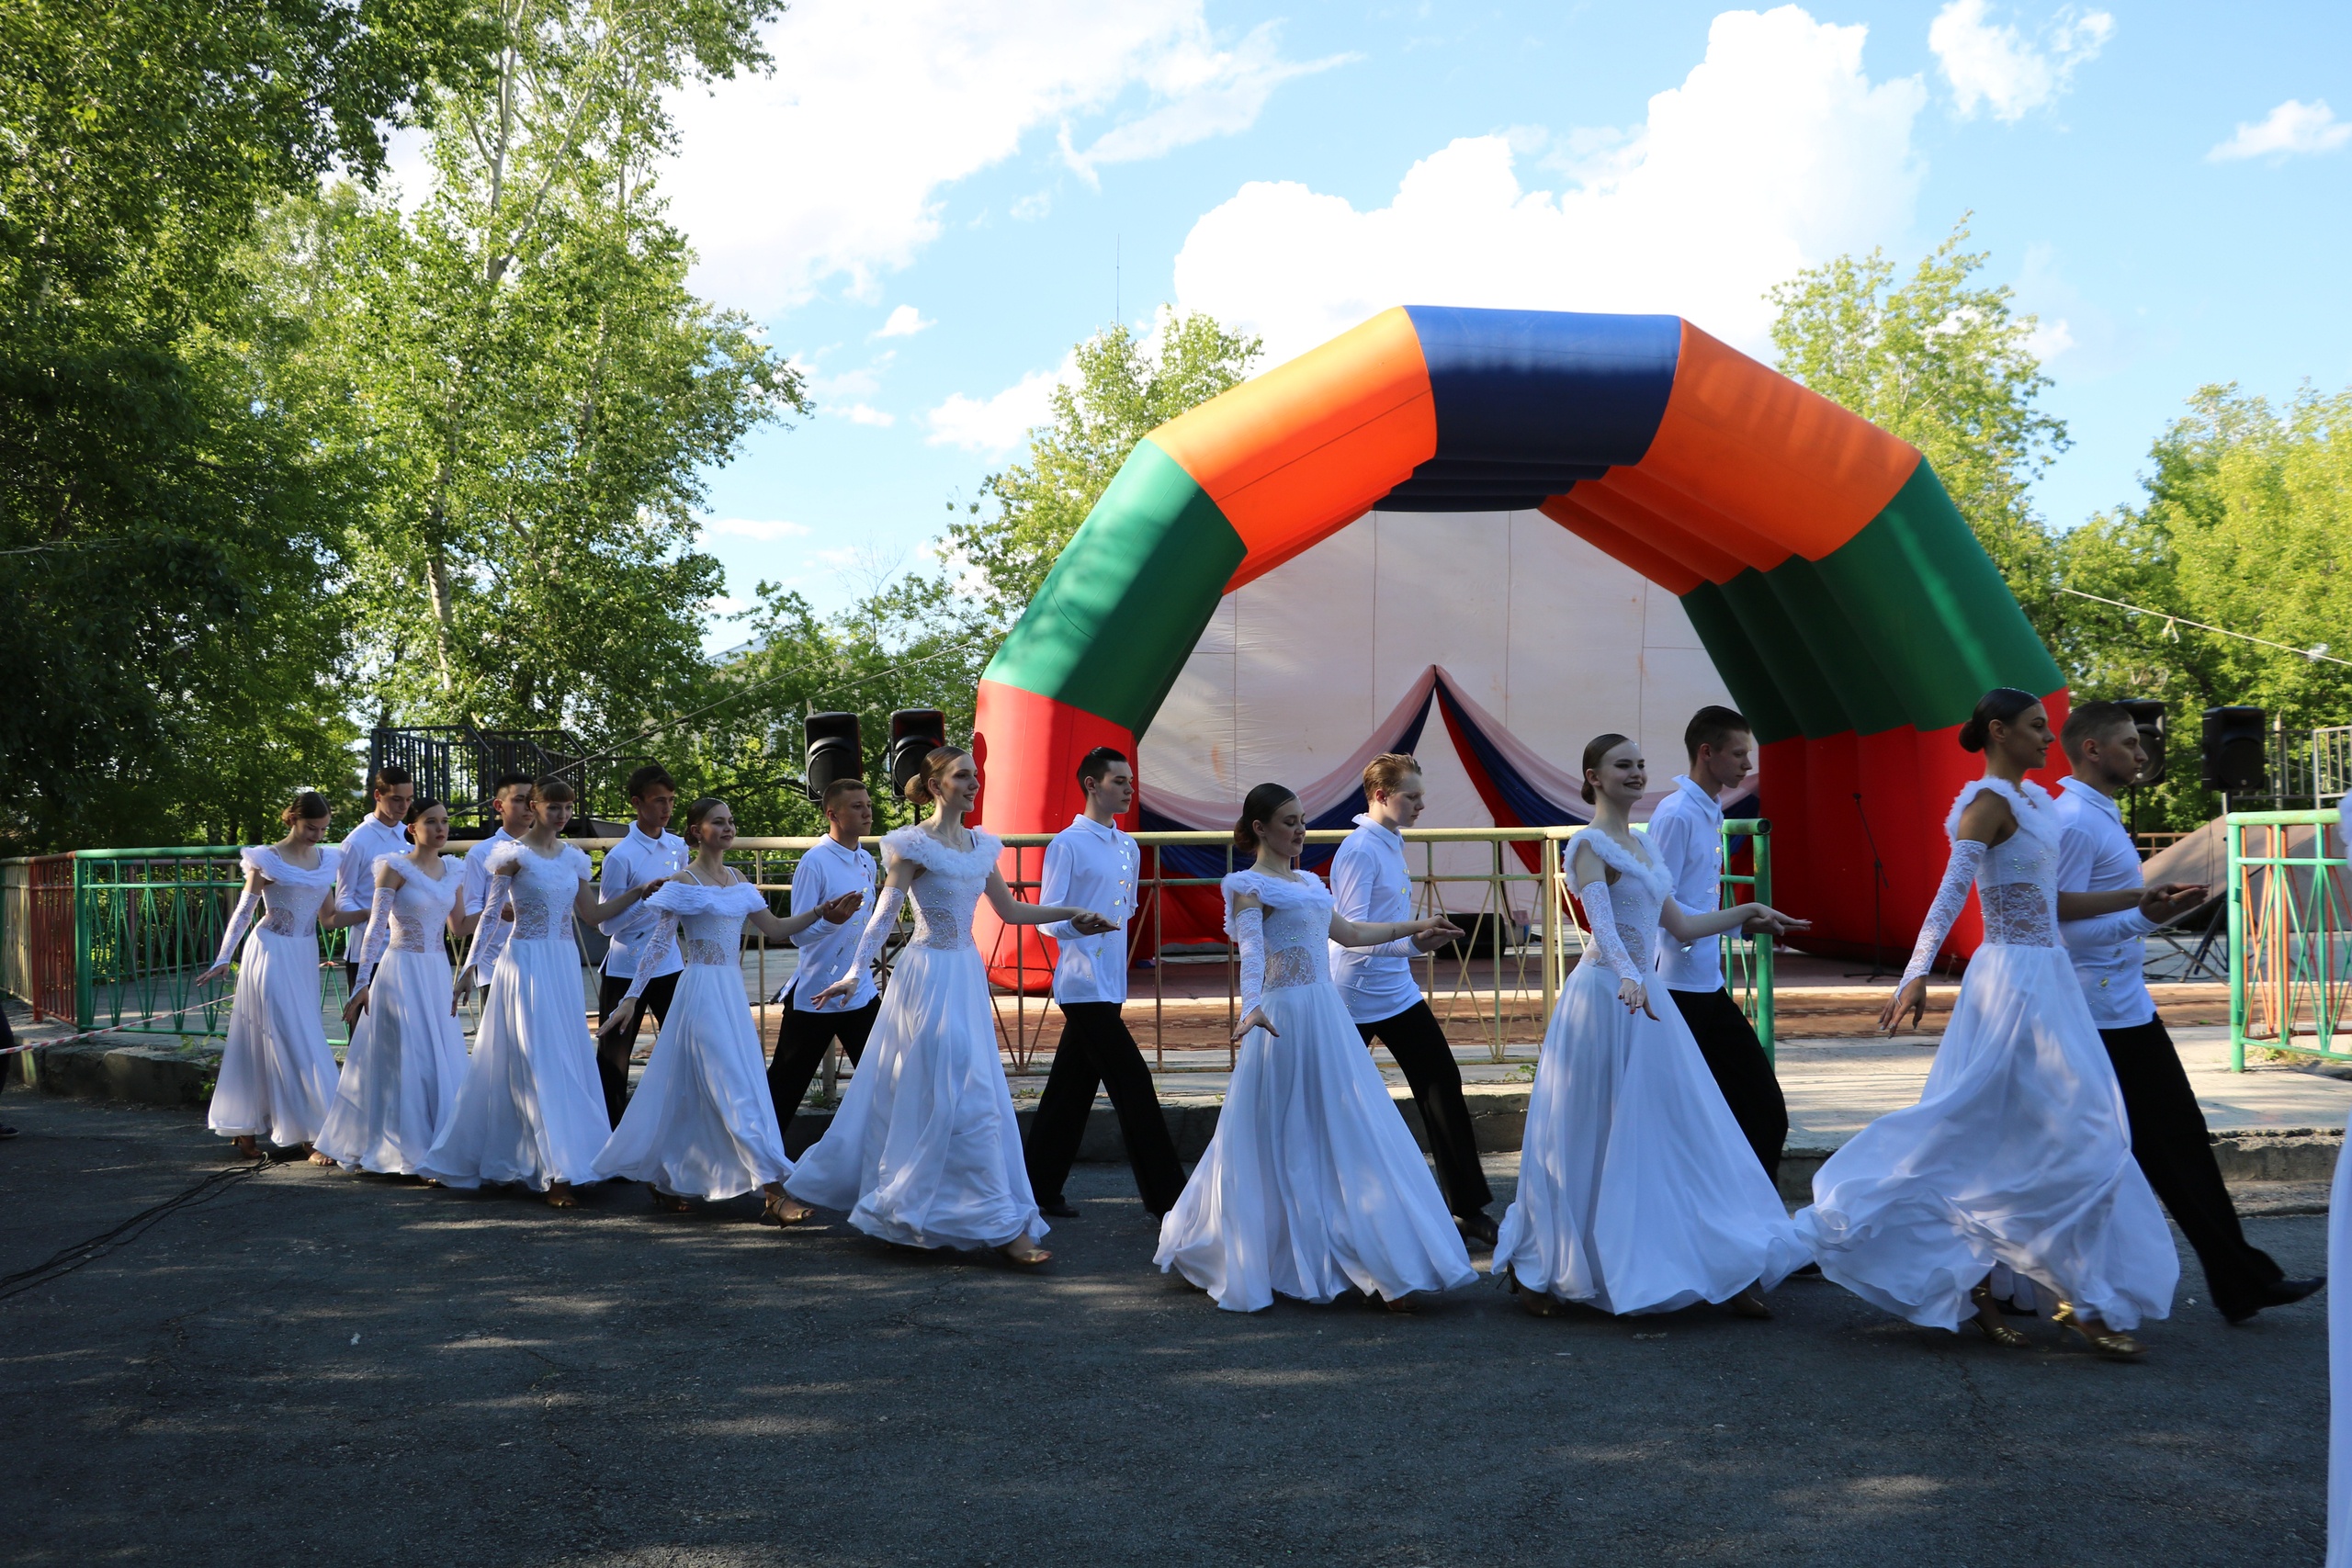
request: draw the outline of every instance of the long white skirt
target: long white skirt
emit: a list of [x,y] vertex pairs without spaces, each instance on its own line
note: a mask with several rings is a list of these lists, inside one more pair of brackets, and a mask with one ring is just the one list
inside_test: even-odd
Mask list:
[[1617,998],[1615,975],[1589,962],[1571,973],[1546,1032],[1529,1103],[1517,1193],[1499,1227],[1492,1271],[1510,1269],[1521,1287],[1623,1314],[1672,1311],[1702,1302],[1723,1302],[1755,1281],[1769,1289],[1810,1258],[1780,1199],[1724,1100],[1685,1021],[1660,987],[1651,990],[1658,1018],[1628,1012]]
[[611,1134],[596,1068],[594,1043],[586,1025],[580,954],[569,932],[560,938],[511,941],[498,961],[485,996],[474,1048],[453,1112],[418,1171],[453,1187],[471,1188],[486,1183],[519,1183],[542,1190],[557,1182],[579,1184],[597,1179],[594,1161]]
[[287,937],[256,927],[243,944],[221,1063],[208,1112],[208,1126],[220,1136],[257,1136],[280,1146],[310,1143],[319,1134],[335,1094],[337,1069],[322,1021],[319,944],[314,932]]
[[690,964],[684,969],[645,1073],[612,1135],[594,1162],[598,1176],[649,1182],[667,1193],[719,1201],[784,1180],[794,1168],[786,1157],[764,1076],[760,1040],[736,966]]
[[389,950],[371,977],[368,1004],[353,1030],[334,1101],[316,1142],[316,1149],[346,1167],[383,1174],[414,1174],[450,1119],[468,1065],[462,1025],[451,1010],[451,967],[437,941],[425,952]]
[[1155,1261],[1200,1287],[1224,1310],[1256,1311],[1271,1305],[1275,1293],[1320,1303],[1351,1287],[1385,1299],[1458,1287],[1477,1278],[1461,1235],[1428,1167],[1332,985],[1320,981],[1265,991],[1261,1004],[1276,1034],[1254,1029],[1242,1043],[1213,1139],[1162,1226]]
[[851,1225],[880,1239],[917,1247],[987,1247],[1047,1234],[1027,1179],[1018,1125],[998,1052],[984,966],[977,949],[968,943],[953,949],[910,945],[901,953],[858,1068],[826,1134],[804,1153],[786,1182],[786,1191],[806,1203],[847,1212]]
[[[2326,1568],[2352,1568],[2352,1292],[2333,1288],[2328,1303],[2330,1376],[2330,1433]],[[2328,1278],[2352,1280],[2345,1271],[2352,1269],[2352,1162],[2339,1155],[2332,1189],[2328,1227]],[[2352,1143],[2352,1122],[2347,1122],[2346,1139]]]
[[1977,951],[1918,1102],[1874,1121],[1828,1159],[1814,1179],[1815,1203],[1796,1217],[1826,1277],[1886,1310],[1922,1325],[1954,1329],[1973,1310],[1968,1294],[1999,1265],[2122,1331],[2167,1314],[2179,1267],[2168,1225],[2132,1152],[2121,1093],[2064,949],[1989,944]]

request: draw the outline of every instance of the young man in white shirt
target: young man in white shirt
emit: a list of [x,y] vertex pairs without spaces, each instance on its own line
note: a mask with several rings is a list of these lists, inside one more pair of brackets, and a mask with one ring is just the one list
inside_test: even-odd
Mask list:
[[[388,764],[377,772],[370,783],[375,809],[348,833],[341,844],[336,875],[335,908],[345,916],[366,917],[372,908],[376,860],[381,856],[407,852],[411,842],[404,820],[414,795],[413,775],[397,765]],[[356,938],[348,944],[345,965],[347,986],[356,983],[359,941]]]
[[[1493,1198],[1479,1162],[1458,1064],[1411,971],[1411,958],[1462,935],[1448,928],[1369,948],[1329,947],[1331,977],[1367,1046],[1376,1039],[1386,1047],[1408,1079],[1447,1202],[1466,1239],[1490,1247],[1497,1237],[1497,1223],[1484,1212]],[[1383,922],[1413,919],[1413,900],[1401,833],[1417,821],[1424,804],[1423,782],[1417,761],[1408,754],[1383,754],[1368,764],[1362,777],[1367,810],[1354,818],[1357,827],[1338,848],[1329,879],[1338,914],[1350,920]]]
[[[1657,966],[1669,996],[1688,1024],[1718,1088],[1764,1169],[1775,1183],[1789,1126],[1785,1102],[1771,1061],[1744,1012],[1728,992],[1722,971],[1721,937],[1712,935],[1686,948],[1660,935]],[[1712,705],[1696,713],[1684,731],[1689,773],[1676,776],[1672,793],[1653,810],[1645,840],[1650,852],[1669,874],[1676,903],[1693,914],[1722,908],[1722,795],[1743,783],[1753,770],[1755,742],[1747,721],[1735,710]]]
[[[2276,1261],[2246,1241],[2214,1156],[2204,1116],[2144,981],[2144,934],[2205,900],[2205,887],[2165,885],[2150,889],[2141,907],[2090,919],[2061,922],[2060,932],[2110,1060],[2127,1112],[2134,1156],[2146,1179],[2199,1255],[2213,1305],[2233,1325],[2248,1321],[2264,1308],[2300,1301],[2321,1287],[2324,1278],[2288,1280]],[[2100,892],[2142,886],[2142,862],[2114,799],[2145,766],[2145,754],[2131,711],[2113,702],[2092,702],[2072,709],[2060,738],[2073,773],[2060,786],[2060,890]]]
[[489,857],[501,844],[514,841],[529,829],[534,816],[530,799],[534,778],[526,773],[510,773],[497,777],[491,807],[500,824],[492,835],[473,843],[466,852],[462,864],[464,912],[471,916],[482,913],[491,876],[488,867]]
[[[597,929],[609,939],[598,991],[598,1071],[610,1122],[616,1128],[628,1099],[628,1070],[638,1033],[646,1011],[663,1023],[684,963],[677,943],[658,962],[628,1025],[607,1040],[601,1032],[605,1019],[622,1003],[643,962],[643,949],[659,925],[660,914],[641,900]],[[685,866],[689,855],[683,839],[667,831],[678,795],[673,778],[659,764],[646,764],[633,771],[625,787],[635,816],[621,842],[605,853],[599,872],[600,897],[608,902],[641,884],[674,874]]]
[[1155,1219],[1170,1210],[1182,1190],[1184,1175],[1147,1065],[1123,1018],[1129,963],[1127,924],[1136,911],[1141,851],[1115,820],[1131,807],[1136,793],[1132,765],[1124,753],[1099,747],[1083,758],[1077,772],[1087,806],[1046,848],[1038,902],[1092,909],[1116,923],[1114,931],[1089,937],[1066,921],[1039,928],[1058,943],[1053,986],[1065,1022],[1025,1143],[1024,1155],[1030,1183],[1042,1213],[1074,1218],[1078,1213],[1062,1193],[1100,1086],[1112,1100],[1141,1201]]
[[[861,976],[855,992],[820,1005],[813,998],[845,975],[863,938],[865,920],[851,919],[836,924],[820,920],[794,939],[797,958],[795,974],[775,998],[785,1007],[766,1078],[776,1118],[790,1154],[792,1124],[830,1045],[837,1039],[854,1066],[859,1064],[881,1002],[870,970]],[[820,804],[828,823],[828,835],[802,857],[792,874],[789,909],[797,915],[850,892],[872,898],[879,876],[876,859],[859,841],[872,831],[874,813],[869,792],[863,781],[844,778],[829,784]]]

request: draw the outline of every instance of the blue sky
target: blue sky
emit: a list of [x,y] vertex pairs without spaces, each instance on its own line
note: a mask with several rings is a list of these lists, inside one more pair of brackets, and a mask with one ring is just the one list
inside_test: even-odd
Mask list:
[[1129,4],[1127,0],[908,0],[888,6],[803,0],[770,33],[777,73],[682,101],[683,152],[667,176],[675,215],[703,255],[698,288],[752,314],[809,371],[817,414],[761,434],[713,481],[707,538],[739,602],[764,577],[839,609],[887,571],[920,566],[951,502],[1011,458],[1072,344],[1121,313],[1140,323],[1161,303],[1208,310],[1266,335],[1272,363],[1388,304],[1416,302],[1670,311],[1767,358],[1763,290],[1797,267],[1879,244],[1906,266],[1971,209],[1976,245],[2042,324],[2052,409],[2075,438],[2037,492],[2041,513],[2062,527],[2136,495],[2148,444],[2200,383],[2229,380],[2272,397],[2352,386],[2352,320],[2345,292],[2352,228],[2352,6],[1824,5],[1756,12],[1708,6]]

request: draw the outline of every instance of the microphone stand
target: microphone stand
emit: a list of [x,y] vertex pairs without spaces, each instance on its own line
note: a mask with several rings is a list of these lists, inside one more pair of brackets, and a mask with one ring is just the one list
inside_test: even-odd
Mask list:
[[1873,913],[1872,967],[1866,975],[1861,972],[1847,972],[1845,977],[1861,977],[1871,981],[1890,977],[1883,966],[1882,908],[1882,890],[1885,884],[1884,867],[1868,822],[1861,792],[1856,791],[1851,794],[1873,863],[1872,902]]

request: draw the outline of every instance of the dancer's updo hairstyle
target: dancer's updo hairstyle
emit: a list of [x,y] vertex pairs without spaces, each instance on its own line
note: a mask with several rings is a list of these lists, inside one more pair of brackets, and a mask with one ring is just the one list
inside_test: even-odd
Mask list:
[[1996,687],[1987,692],[1978,702],[1970,719],[1962,726],[1958,738],[1960,747],[1970,752],[1983,752],[1989,742],[1989,727],[1996,722],[2007,724],[2014,721],[2026,710],[2039,704],[2041,699],[2030,693],[2013,687]]
[[535,807],[550,804],[571,804],[576,799],[575,793],[570,785],[559,778],[546,777],[532,783],[530,799]]
[[728,804],[720,797],[706,796],[695,800],[686,811],[684,840],[690,849],[699,849],[702,826],[715,810]]
[[289,805],[280,812],[281,824],[290,829],[300,821],[325,818],[332,815],[331,804],[318,791],[305,790],[296,794]]
[[941,745],[926,753],[921,773],[909,782],[905,791],[908,801],[920,804],[935,802],[942,797],[941,784],[958,761],[969,755],[965,750],[950,745]]
[[1234,845],[1237,850],[1253,855],[1260,849],[1257,824],[1270,820],[1286,805],[1296,798],[1295,793],[1280,784],[1269,782],[1254,787],[1246,797],[1234,830]]
[[446,807],[444,803],[433,797],[421,795],[413,799],[403,819],[405,825],[413,826],[422,821],[425,814],[434,809]]
[[1611,750],[1627,742],[1629,738],[1622,734],[1605,733],[1590,739],[1583,751],[1581,797],[1587,804],[1594,804],[1597,797],[1591,776]]

